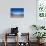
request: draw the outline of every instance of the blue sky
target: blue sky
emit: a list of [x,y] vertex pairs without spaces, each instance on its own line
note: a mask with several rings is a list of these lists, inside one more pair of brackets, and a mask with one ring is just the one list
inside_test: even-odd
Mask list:
[[24,12],[24,8],[11,8],[11,12]]

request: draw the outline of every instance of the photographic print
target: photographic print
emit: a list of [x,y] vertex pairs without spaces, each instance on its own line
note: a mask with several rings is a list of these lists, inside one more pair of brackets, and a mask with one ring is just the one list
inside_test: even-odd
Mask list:
[[24,8],[12,8],[10,9],[11,13],[11,17],[24,17]]

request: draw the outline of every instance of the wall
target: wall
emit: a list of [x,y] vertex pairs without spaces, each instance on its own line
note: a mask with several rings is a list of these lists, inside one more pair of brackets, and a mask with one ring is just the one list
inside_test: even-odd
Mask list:
[[[0,34],[2,34],[9,31],[8,29],[12,27],[14,27],[18,26],[19,27],[19,31],[22,32],[29,32],[31,37],[32,35],[31,31],[32,33],[32,29],[29,27],[33,24],[36,24],[36,0],[0,0]],[[24,18],[11,18],[10,15],[10,8],[13,7],[23,7],[24,9]]]

